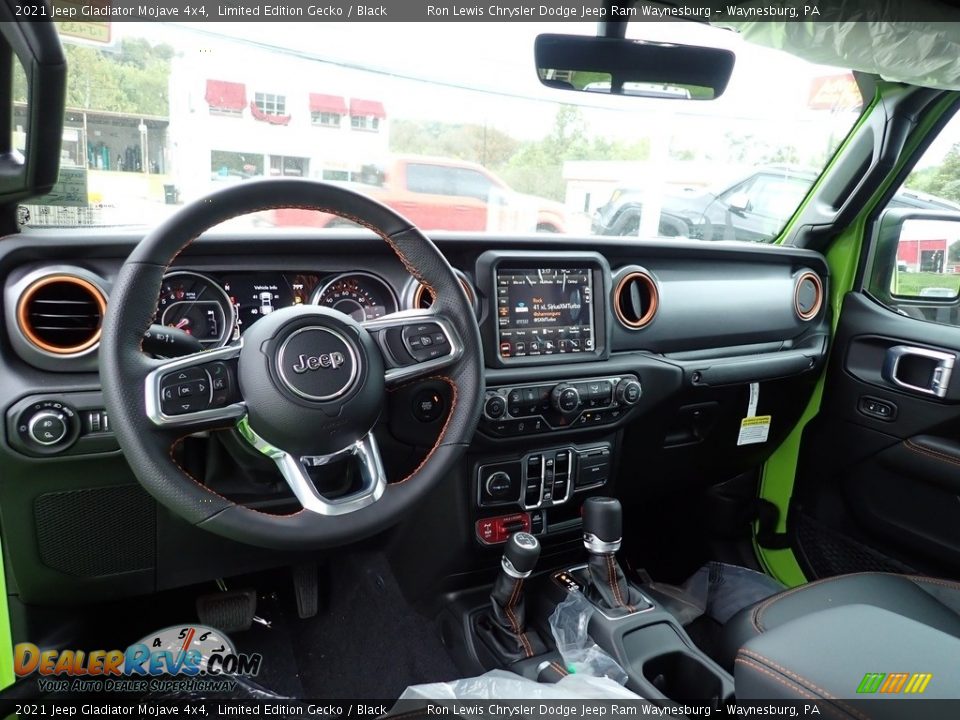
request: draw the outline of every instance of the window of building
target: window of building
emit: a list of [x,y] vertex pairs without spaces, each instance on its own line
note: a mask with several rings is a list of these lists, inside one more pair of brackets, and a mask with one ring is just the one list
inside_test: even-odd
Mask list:
[[325,170],[322,171],[322,179],[328,181],[347,181],[350,179],[348,171],[340,170]]
[[355,115],[351,115],[351,128],[355,130],[364,130],[374,132],[379,131],[379,118],[375,116]]
[[327,127],[333,127],[340,128],[342,116],[338,113],[328,112],[311,112],[311,116],[312,124]]
[[255,94],[255,104],[260,111],[268,115],[286,115],[285,102],[285,96],[275,94],[259,92]]
[[307,177],[309,168],[309,158],[287,156],[271,155],[269,159],[270,165],[270,175],[274,176],[297,177]]

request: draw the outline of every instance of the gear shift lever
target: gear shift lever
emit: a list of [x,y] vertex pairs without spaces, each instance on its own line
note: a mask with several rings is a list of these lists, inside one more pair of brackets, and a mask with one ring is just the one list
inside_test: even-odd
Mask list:
[[504,665],[545,652],[546,648],[535,632],[526,632],[525,603],[522,584],[532,573],[540,556],[540,543],[534,535],[524,532],[512,534],[507,542],[501,562],[501,569],[491,591],[491,607],[489,615],[479,624],[478,629]]
[[622,507],[617,499],[606,497],[591,497],[584,501],[583,512],[584,545],[588,552],[589,589],[586,594],[602,609],[631,613],[649,604],[639,591],[629,585],[614,554],[620,549],[622,533]]

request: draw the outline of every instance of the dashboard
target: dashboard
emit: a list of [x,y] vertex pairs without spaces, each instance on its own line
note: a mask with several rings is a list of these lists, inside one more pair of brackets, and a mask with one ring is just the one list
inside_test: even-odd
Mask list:
[[[758,466],[783,439],[806,405],[825,357],[830,326],[827,264],[818,253],[790,248],[675,240],[468,236],[438,234],[432,238],[455,270],[478,322],[484,357],[484,403],[476,434],[436,500],[418,516],[416,538],[451,555],[446,564],[460,573],[498,560],[491,548],[522,526],[549,543],[575,540],[581,503],[591,492],[657,497],[723,481]],[[100,325],[123,261],[141,237],[130,231],[61,231],[7,238],[0,249],[5,331],[0,333],[3,366],[0,515],[20,594],[26,601],[55,603],[82,587],[88,598],[132,595],[277,564],[276,554],[221,542],[173,517],[140,488],[120,450],[102,400],[99,372]],[[362,321],[375,321],[394,312],[430,308],[433,298],[380,239],[358,230],[332,233],[211,234],[190,245],[163,277],[153,321],[189,333],[210,351],[235,341],[265,316],[291,305],[319,304]],[[239,450],[230,432],[184,438],[175,450],[178,462],[212,490],[264,511],[296,511],[296,503],[272,466]],[[417,467],[441,431],[454,398],[443,378],[427,378],[391,389],[376,434],[389,477],[403,477]],[[773,418],[765,443],[741,444],[738,437],[753,385],[759,387],[758,415]],[[142,538],[117,553],[101,553],[102,536]]]

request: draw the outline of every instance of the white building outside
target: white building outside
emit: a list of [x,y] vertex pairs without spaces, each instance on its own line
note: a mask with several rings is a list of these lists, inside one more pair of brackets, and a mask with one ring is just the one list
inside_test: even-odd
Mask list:
[[221,185],[253,177],[287,176],[329,180],[359,180],[364,165],[382,165],[387,157],[389,122],[385,105],[377,96],[375,83],[357,84],[356,72],[251,47],[239,63],[235,44],[229,52],[219,52],[216,45],[199,45],[178,55],[172,62],[171,73],[170,114],[169,138],[172,178],[183,200],[194,199]]

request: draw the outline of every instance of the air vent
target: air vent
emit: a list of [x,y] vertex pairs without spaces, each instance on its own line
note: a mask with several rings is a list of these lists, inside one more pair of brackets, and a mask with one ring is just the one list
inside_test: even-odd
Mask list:
[[818,275],[807,270],[798,277],[795,289],[795,310],[798,317],[804,321],[808,321],[816,317],[822,307],[823,297],[823,290],[822,283]]
[[659,304],[659,295],[656,283],[652,277],[644,271],[637,270],[628,272],[619,282],[614,293],[614,310],[619,322],[627,328],[633,330],[640,329],[648,325],[655,317]]
[[22,294],[17,303],[17,320],[20,331],[31,345],[45,352],[64,356],[77,354],[90,349],[98,343],[101,333],[101,326],[106,307],[106,300],[102,291],[90,281],[73,275],[58,274],[44,277],[31,283]]
[[[432,292],[424,285],[418,282],[414,294],[413,300],[414,308],[419,309],[428,309],[432,306],[434,299]],[[472,286],[469,283],[464,277],[458,275],[458,279],[466,294],[471,306],[475,306],[475,298]]]

